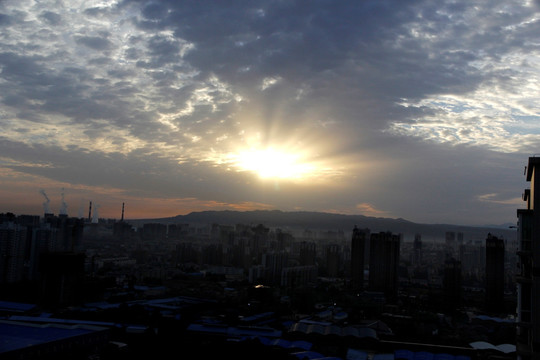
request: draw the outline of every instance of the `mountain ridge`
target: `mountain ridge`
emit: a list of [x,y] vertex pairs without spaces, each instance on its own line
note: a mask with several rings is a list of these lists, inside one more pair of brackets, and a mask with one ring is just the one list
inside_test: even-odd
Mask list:
[[488,233],[510,240],[514,240],[517,234],[515,229],[506,228],[502,226],[471,226],[440,223],[436,224],[429,224],[415,223],[402,218],[371,217],[363,215],[351,215],[335,213],[306,211],[258,210],[243,211],[231,210],[207,210],[164,218],[129,220],[132,224],[141,224],[148,222],[168,224],[177,223],[187,223],[201,226],[214,224],[227,225],[233,225],[242,224],[255,226],[259,224],[272,228],[279,228],[293,232],[301,232],[307,229],[318,231],[342,231],[349,234],[355,226],[362,228],[368,228],[372,232],[390,232],[403,234],[404,240],[413,240],[416,234],[420,234],[425,240],[444,240],[447,231],[460,232],[464,234],[464,242],[473,241],[471,242],[485,241]]

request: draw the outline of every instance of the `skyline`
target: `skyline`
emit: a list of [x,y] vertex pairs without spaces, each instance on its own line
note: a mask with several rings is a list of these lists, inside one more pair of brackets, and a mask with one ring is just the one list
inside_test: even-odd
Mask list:
[[0,125],[0,212],[42,214],[46,204],[52,212],[85,217],[91,200],[100,217],[119,218],[123,202],[126,206],[126,219],[170,217],[205,210],[251,210],[318,211],[404,219],[418,223],[445,223],[472,225],[516,223],[516,209],[525,207],[520,195],[527,185],[523,171],[529,157],[540,153],[539,62],[540,1],[423,1],[303,2],[257,1],[247,2],[181,1],[9,1],[0,2]]

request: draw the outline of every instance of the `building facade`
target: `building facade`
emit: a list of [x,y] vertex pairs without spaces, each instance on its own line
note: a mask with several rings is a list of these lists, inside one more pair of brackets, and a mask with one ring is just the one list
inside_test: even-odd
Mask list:
[[351,242],[351,282],[353,289],[358,290],[362,290],[364,286],[364,272],[365,264],[366,242],[368,241],[370,233],[370,229],[360,229],[355,226],[353,230]]
[[444,309],[449,312],[455,312],[462,304],[462,273],[461,262],[453,257],[450,257],[445,260],[443,280],[443,295],[444,293],[443,303]]
[[505,269],[505,247],[504,240],[490,234],[487,235],[486,242],[486,282],[485,286],[486,302],[486,307],[489,312],[502,312],[504,308]]
[[397,298],[398,282],[398,269],[400,257],[400,242],[401,236],[390,232],[381,232],[370,234],[370,249],[369,272],[369,290],[384,293],[387,299],[391,300]]
[[540,359],[540,309],[538,305],[540,301],[540,175],[537,170],[540,170],[540,157],[529,157],[526,169],[526,179],[530,184],[530,189],[525,189],[522,197],[526,204],[526,208],[517,210],[518,226],[518,241],[519,271],[516,277],[518,295],[517,312],[517,336],[516,341],[518,360]]

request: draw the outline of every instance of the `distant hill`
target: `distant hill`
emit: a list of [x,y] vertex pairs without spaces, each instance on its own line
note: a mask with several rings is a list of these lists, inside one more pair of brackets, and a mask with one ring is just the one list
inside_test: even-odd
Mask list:
[[369,228],[372,232],[389,231],[403,234],[404,241],[412,241],[416,233],[421,234],[423,240],[430,241],[444,241],[446,231],[463,232],[465,242],[472,241],[485,241],[488,233],[510,240],[516,240],[516,230],[497,226],[478,227],[447,224],[424,224],[414,223],[400,218],[396,219],[391,218],[371,217],[360,215],[351,215],[317,212],[288,212],[277,210],[227,211],[211,211],[193,212],[186,215],[180,215],[168,218],[129,220],[133,225],[138,226],[149,222],[166,224],[179,223],[191,224],[201,226],[214,224],[229,225],[243,224],[254,225],[262,224],[271,228],[279,228],[297,233],[307,229],[319,231],[343,231],[348,235],[356,225],[360,228]]

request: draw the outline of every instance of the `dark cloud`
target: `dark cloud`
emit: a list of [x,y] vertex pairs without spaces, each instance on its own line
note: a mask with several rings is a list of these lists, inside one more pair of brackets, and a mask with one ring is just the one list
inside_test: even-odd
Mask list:
[[164,65],[178,63],[181,61],[180,52],[181,48],[179,43],[177,40],[166,38],[162,36],[152,36],[146,45],[147,50],[147,54],[137,54],[137,52],[132,52],[130,55],[131,58],[139,58],[148,55],[151,61],[141,60],[136,63],[140,67],[150,69],[157,69],[163,67]]
[[11,24],[13,20],[11,16],[1,13],[0,14],[0,26],[7,26],[11,25]]
[[93,17],[98,17],[106,15],[110,12],[110,10],[104,7],[90,7],[92,8],[87,8],[82,12],[86,15]]
[[[35,57],[20,55],[13,52],[2,52],[0,55],[0,66],[2,66],[2,77],[7,80],[8,80],[11,85],[24,86],[46,86],[50,84],[52,79],[49,75],[48,69],[39,63],[44,60],[42,56],[35,56]],[[7,94],[11,92],[3,92]]]
[[94,50],[105,50],[109,49],[112,45],[112,44],[106,37],[100,36],[75,36],[75,41],[79,44],[83,45],[90,48]]
[[50,25],[58,25],[60,24],[62,19],[61,15],[51,11],[44,11],[40,14],[40,18]]
[[[435,36],[443,29],[452,28],[452,18],[438,14],[440,7],[425,3],[391,4],[369,2],[336,4],[325,2],[315,2],[306,7],[304,3],[290,3],[268,2],[207,7],[204,3],[195,5],[170,4],[166,13],[163,4],[152,8],[153,12],[142,12],[142,20],[136,23],[144,30],[171,29],[179,37],[196,45],[185,55],[185,60],[200,71],[216,74],[222,79],[231,83],[240,91],[249,92],[266,77],[279,75],[285,80],[274,100],[268,92],[264,94],[267,104],[290,102],[299,83],[311,90],[311,96],[302,106],[321,106],[321,100],[334,110],[336,116],[350,108],[355,113],[356,104],[366,103],[364,109],[367,126],[385,127],[383,121],[392,115],[388,113],[398,98],[420,99],[428,94],[447,92],[465,92],[474,89],[482,79],[478,71],[468,65],[476,56],[470,51],[429,48],[430,43],[406,36],[400,44],[398,40],[407,30],[407,25],[418,21],[419,12],[427,18],[423,21],[435,22],[430,31]],[[176,49],[172,48],[170,42],[155,42],[153,61],[138,61],[140,67],[154,69],[174,59]],[[352,119],[351,114],[343,114],[345,118]],[[279,94],[287,94],[287,87],[291,88],[289,96]],[[152,21],[150,28],[144,19]],[[224,24],[223,18],[232,19]],[[460,10],[453,7],[447,11]],[[376,122],[367,121],[370,117]]]
[[142,17],[147,20],[154,21],[159,21],[165,17],[167,16],[168,10],[166,4],[156,3],[149,3],[142,8],[141,13]]

